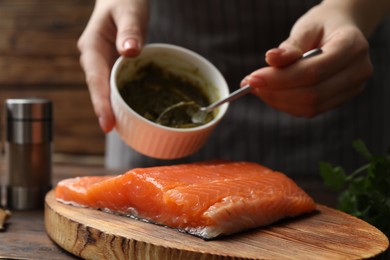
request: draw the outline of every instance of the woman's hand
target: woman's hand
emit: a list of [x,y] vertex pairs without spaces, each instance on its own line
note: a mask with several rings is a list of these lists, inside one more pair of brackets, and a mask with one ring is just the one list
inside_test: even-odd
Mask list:
[[[364,81],[371,75],[373,70],[369,55],[369,47],[366,37],[380,21],[378,15],[369,19],[368,15],[355,5],[356,0],[326,0],[310,10],[296,22],[291,31],[290,37],[277,48],[269,50],[266,54],[266,61],[270,66],[255,71],[243,79],[242,85],[250,84],[254,88],[253,93],[272,107],[295,116],[306,117],[312,117],[341,105],[351,99],[363,90]],[[323,53],[317,56],[302,60],[298,60],[303,53],[314,48],[322,48]],[[389,4],[385,5],[388,11]],[[350,5],[344,4],[350,1]],[[369,5],[375,5],[371,1]]]
[[110,97],[109,80],[111,68],[115,60],[119,55],[132,56],[138,55],[144,42],[145,37],[149,11],[147,0],[96,0],[95,7],[88,24],[85,29],[78,42],[78,47],[81,53],[80,61],[86,77],[86,81],[89,89],[93,106],[99,121],[100,126],[104,132],[109,132],[115,125],[115,121],[110,102]]

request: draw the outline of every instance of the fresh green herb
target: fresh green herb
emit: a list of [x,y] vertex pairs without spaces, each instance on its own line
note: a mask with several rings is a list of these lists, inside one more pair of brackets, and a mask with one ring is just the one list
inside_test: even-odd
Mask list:
[[339,193],[338,208],[343,211],[362,219],[375,226],[390,237],[390,148],[385,156],[375,156],[370,153],[363,141],[358,140],[353,143],[355,150],[369,162],[348,175],[340,166],[334,167],[331,164],[323,162],[320,163],[320,173],[326,186]]

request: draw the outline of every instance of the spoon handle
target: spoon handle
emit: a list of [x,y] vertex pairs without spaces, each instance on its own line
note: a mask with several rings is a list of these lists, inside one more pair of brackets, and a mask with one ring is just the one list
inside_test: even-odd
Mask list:
[[229,102],[234,100],[248,93],[253,88],[249,85],[247,85],[245,86],[240,88],[229,94],[229,96],[214,103],[207,107],[206,108],[205,110],[208,112],[212,110],[222,104],[226,102]]
[[320,48],[315,48],[317,49],[313,49],[304,53],[301,58],[301,59],[305,59],[310,57],[315,56],[322,53],[322,49]]

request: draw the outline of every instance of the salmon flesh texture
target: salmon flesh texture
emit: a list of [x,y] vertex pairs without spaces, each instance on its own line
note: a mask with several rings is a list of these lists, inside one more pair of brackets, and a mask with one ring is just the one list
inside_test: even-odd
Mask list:
[[271,224],[283,218],[297,216],[315,209],[315,202],[296,183],[284,174],[277,172],[255,163],[245,162],[227,162],[207,162],[133,169],[121,175],[115,176],[95,176],[66,179],[58,183],[55,191],[57,200],[64,203],[92,208],[122,214],[154,223],[171,227],[207,239],[211,239],[216,237]]

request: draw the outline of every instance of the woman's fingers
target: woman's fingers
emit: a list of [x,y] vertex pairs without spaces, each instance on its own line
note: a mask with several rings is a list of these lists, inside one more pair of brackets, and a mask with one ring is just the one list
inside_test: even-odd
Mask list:
[[107,62],[112,58],[102,55],[101,53],[91,49],[83,52],[80,58],[81,63],[84,70],[85,75],[95,113],[98,118],[101,129],[106,133],[112,130],[115,124],[114,116],[111,108],[110,97],[110,92],[109,81],[110,71],[111,65]]
[[93,106],[101,127],[104,132],[109,132],[115,125],[115,118],[112,111],[110,100],[110,90],[109,81],[111,68],[115,60],[119,55],[132,56],[138,55],[143,44],[148,16],[148,6],[147,1],[141,0],[114,0],[116,1],[97,0],[91,17],[83,33],[78,42],[78,47],[81,53],[80,62],[84,71]]
[[272,49],[266,52],[265,59],[268,65],[281,68],[289,65],[297,61],[303,54],[303,53],[320,46],[321,39],[323,35],[323,31],[321,27],[314,25],[310,27],[294,27],[291,32],[290,37],[280,44],[278,48]]
[[334,34],[332,40],[321,46],[323,53],[319,55],[302,60],[299,60],[287,67],[283,68],[268,67],[262,68],[254,72],[247,76],[247,79],[253,88],[261,88],[265,87],[270,88],[288,88],[312,85],[312,84],[316,84],[326,79],[361,59],[366,59],[368,52],[368,44],[364,43],[357,43],[357,41],[346,32],[341,31]]
[[132,1],[132,5],[123,5],[118,8],[113,8],[113,18],[117,28],[116,47],[118,51],[121,55],[128,56],[137,56],[140,52],[144,42],[148,20],[149,13],[148,8],[147,1]]
[[277,89],[267,88],[257,89],[254,93],[271,106],[282,111],[289,113],[296,116],[308,117],[312,117],[336,107],[352,98],[363,90],[363,82],[371,75],[372,67],[368,58],[365,62],[362,61],[356,62],[328,78],[314,85],[290,88],[281,88]]
[[288,38],[284,41],[276,48],[269,50],[266,54],[266,61],[270,66],[282,68],[287,66],[295,62],[306,52],[312,49],[316,48],[321,47],[324,33],[322,24],[315,21],[308,22],[304,19],[300,18],[293,27]]
[[286,48],[278,47],[267,51],[265,55],[265,59],[268,65],[280,68],[285,67],[297,61],[302,55],[302,50],[295,48]]
[[336,30],[329,35],[321,47],[323,52],[319,55],[305,59],[299,60],[288,66],[283,68],[271,66],[259,69],[247,76],[241,84],[250,84],[253,88],[253,93],[262,99],[272,107],[297,116],[311,117],[319,114],[338,106],[360,92],[364,82],[372,73],[373,68],[369,58],[368,43],[359,30],[351,26],[346,26],[339,30]]
[[94,11],[87,26],[86,27],[78,42],[78,47],[80,51],[80,63],[85,75],[86,80],[89,90],[91,99],[95,113],[98,118],[101,129],[105,132],[109,132],[115,125],[115,121],[110,102],[109,81],[110,69],[115,59],[118,55],[115,50],[114,43],[116,35],[116,29],[110,17],[109,13],[103,12],[103,8],[99,9],[99,2],[101,5],[102,2],[97,1]]

